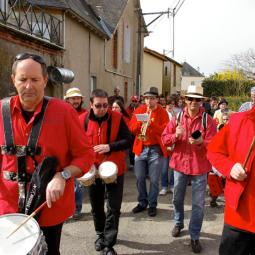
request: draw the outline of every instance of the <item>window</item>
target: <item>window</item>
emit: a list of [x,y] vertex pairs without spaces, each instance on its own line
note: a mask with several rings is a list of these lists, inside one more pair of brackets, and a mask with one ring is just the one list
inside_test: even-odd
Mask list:
[[8,4],[8,0],[0,0],[0,11],[3,13],[8,13],[9,5]]
[[117,69],[118,63],[118,31],[116,31],[113,37],[113,66],[116,70]]
[[166,77],[168,73],[168,69],[166,65],[165,67],[165,72],[164,73]]
[[49,25],[46,25],[46,23],[38,22],[32,22],[32,30],[33,34],[37,36],[38,37],[40,37],[47,40],[50,40],[50,29]]
[[91,84],[91,89],[90,87],[91,91],[92,92],[95,88],[96,90],[97,84],[97,77],[92,75],[90,80],[91,80],[90,84],[91,82],[90,86]]
[[130,27],[128,23],[127,22],[124,26],[124,44],[123,55],[123,59],[125,63],[130,63],[130,59],[131,43],[131,31]]
[[174,67],[173,74],[173,87],[176,87],[176,77],[177,79],[176,74],[176,65],[172,66]]

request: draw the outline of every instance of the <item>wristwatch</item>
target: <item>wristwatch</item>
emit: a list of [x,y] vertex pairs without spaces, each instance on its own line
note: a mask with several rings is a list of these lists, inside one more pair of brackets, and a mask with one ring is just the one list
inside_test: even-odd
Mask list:
[[67,181],[68,180],[71,178],[71,174],[69,170],[65,169],[62,169],[64,170],[60,172],[61,175],[63,179]]

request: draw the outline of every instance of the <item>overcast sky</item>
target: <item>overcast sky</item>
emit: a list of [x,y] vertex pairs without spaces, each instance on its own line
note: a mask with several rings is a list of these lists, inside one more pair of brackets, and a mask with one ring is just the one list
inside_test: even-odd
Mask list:
[[[180,62],[186,61],[195,68],[199,67],[201,72],[208,75],[221,70],[226,66],[225,62],[230,59],[231,55],[243,52],[251,48],[255,49],[255,34],[254,30],[255,18],[255,0],[186,0],[175,16],[175,59]],[[148,27],[150,34],[145,40],[145,46],[160,52],[172,50],[172,17],[168,19],[167,15],[163,15],[161,18]],[[167,11],[168,7],[171,9],[176,5],[179,0],[141,0],[142,9],[144,13],[148,12]],[[156,15],[145,15],[146,24],[156,17]],[[172,57],[171,52],[167,56]]]

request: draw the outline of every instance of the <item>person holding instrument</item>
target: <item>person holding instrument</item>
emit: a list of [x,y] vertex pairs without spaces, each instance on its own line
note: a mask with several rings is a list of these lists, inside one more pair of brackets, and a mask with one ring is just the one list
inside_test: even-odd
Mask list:
[[44,90],[46,86],[48,78],[46,65],[43,58],[37,55],[26,53],[21,53],[16,56],[12,68],[12,73],[11,77],[18,95],[10,98],[1,100],[0,105],[0,138],[1,152],[0,159],[1,163],[0,174],[0,215],[19,212],[24,213],[26,205],[26,193],[30,183],[31,177],[35,170],[37,164],[39,166],[49,157],[57,158],[58,164],[56,169],[52,169],[53,173],[53,177],[46,186],[46,196],[47,206],[42,209],[38,221],[39,225],[45,236],[48,247],[47,255],[56,255],[60,254],[59,250],[62,227],[65,220],[73,214],[74,210],[74,182],[73,177],[81,175],[89,170],[94,160],[93,148],[89,145],[87,136],[84,133],[79,122],[78,116],[73,107],[59,99],[46,97],[44,95]]
[[[157,201],[159,190],[159,181],[161,169],[161,164],[162,154],[167,155],[166,149],[161,142],[161,135],[169,120],[168,115],[164,108],[158,104],[158,89],[155,87],[151,87],[149,91],[144,93],[145,104],[136,109],[130,121],[130,127],[131,131],[135,136],[133,151],[135,154],[135,165],[134,170],[137,182],[138,196],[138,205],[133,209],[133,213],[138,213],[144,211],[149,205],[148,215],[151,217],[155,217],[157,213]],[[147,193],[146,182],[146,177],[148,173],[150,180],[150,188],[149,193]],[[148,117],[147,121],[139,121],[138,116],[147,113]]]
[[190,85],[185,96],[186,108],[169,122],[162,134],[162,141],[165,146],[171,146],[173,149],[170,161],[170,168],[174,169],[174,192],[173,196],[174,214],[175,225],[172,231],[172,236],[177,238],[184,227],[184,202],[187,184],[191,179],[192,187],[192,208],[191,217],[189,225],[189,231],[191,238],[191,248],[194,253],[201,253],[201,245],[199,239],[201,229],[203,220],[207,180],[207,174],[211,169],[211,165],[206,156],[207,146],[216,132],[216,126],[211,116],[204,112],[204,108],[202,107],[203,93],[203,88],[199,86]]
[[255,195],[255,161],[254,163],[255,155],[254,143],[255,135],[255,109],[254,106],[251,110],[239,113],[233,114],[230,119],[229,123],[220,130],[209,145],[207,154],[210,161],[217,169],[218,171],[226,177],[225,192],[224,190],[225,200],[224,226],[219,249],[219,254],[224,255],[228,254],[237,255],[255,254]]

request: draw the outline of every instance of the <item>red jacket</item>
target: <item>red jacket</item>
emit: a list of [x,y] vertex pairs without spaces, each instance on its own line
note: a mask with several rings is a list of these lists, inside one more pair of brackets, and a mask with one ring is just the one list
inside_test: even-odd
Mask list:
[[[180,121],[185,131],[183,136],[178,140],[175,135],[176,129],[176,117],[173,117],[165,129],[162,134],[162,141],[166,146],[170,146],[174,145],[174,149],[171,156],[170,163],[170,167],[185,174],[190,175],[200,175],[209,172],[211,169],[211,165],[206,157],[207,147],[208,144],[216,133],[216,126],[212,118],[208,114],[207,118],[206,129],[204,130],[202,123],[202,115],[204,111],[203,108],[200,108],[199,112],[194,118],[190,118],[188,112],[186,107]],[[202,132],[203,143],[199,145],[189,144],[188,139],[195,130],[200,130],[201,134]]]
[[143,146],[158,145],[160,145],[161,149],[162,152],[164,156],[167,156],[167,152],[165,147],[164,146],[161,141],[161,135],[164,129],[169,121],[169,118],[167,113],[164,108],[163,108],[158,104],[156,109],[154,109],[151,113],[151,117],[150,115],[151,122],[147,129],[147,133],[146,131],[147,138],[146,142],[144,142],[139,139],[138,140],[138,136],[141,132],[141,129],[142,123],[136,119],[136,114],[146,113],[147,111],[147,107],[146,105],[142,105],[135,110],[131,119],[130,124],[130,129],[132,133],[136,136],[135,139],[133,147],[133,152],[138,156],[140,155],[143,149]]
[[[88,139],[82,130],[80,126],[77,113],[72,106],[61,100],[51,98],[46,110],[38,142],[38,146],[42,147],[42,154],[35,157],[39,164],[45,156],[54,156],[58,158],[59,164],[58,171],[69,165],[73,165],[79,167],[85,173],[89,170],[94,160],[94,156],[92,148],[88,144]],[[0,215],[11,213],[16,213],[18,210],[18,182],[4,179],[2,171],[5,170],[12,172],[17,172],[17,164],[15,155],[6,155],[0,155],[2,161],[0,173]],[[65,221],[68,217],[72,215],[74,210],[74,187],[73,178],[66,182],[64,194],[60,199],[53,204],[52,208],[47,208],[43,209],[39,219],[40,226],[50,226],[59,224]],[[14,143],[18,145],[26,145],[28,138],[35,116],[41,111],[42,102],[38,105],[30,122],[26,123],[22,115],[21,106],[18,95],[11,99],[11,112],[12,124],[14,135]],[[0,114],[0,146],[5,144],[3,128],[3,123],[2,114]],[[27,173],[33,173],[34,169],[34,164],[31,158],[27,157],[26,167]]]
[[[109,116],[108,118],[108,119],[102,122],[101,127],[99,125],[97,121],[94,121],[89,118],[89,120],[86,133],[88,137],[89,141],[93,146],[101,144],[107,144],[107,130]],[[118,175],[121,175],[125,173],[126,169],[125,157],[125,153],[124,149],[119,151],[111,151],[111,153],[107,154],[100,154],[96,153],[96,155],[95,164],[97,168],[102,162],[107,161],[111,161],[115,163],[118,167]],[[109,110],[108,113],[110,117],[111,114],[112,121],[111,125],[110,140],[110,144],[117,140],[122,114],[115,112]],[[82,127],[84,127],[86,117],[89,112],[87,112],[79,116]]]
[[208,157],[212,164],[226,177],[225,196],[225,221],[226,223],[235,227],[255,233],[255,175],[255,166],[254,162],[255,156],[255,150],[254,148],[246,167],[248,177],[243,181],[236,181],[230,177],[230,172],[233,166],[236,162],[243,164],[252,141],[255,135],[255,107],[253,109],[247,112],[233,114],[228,125],[221,129],[214,138],[208,148]]

